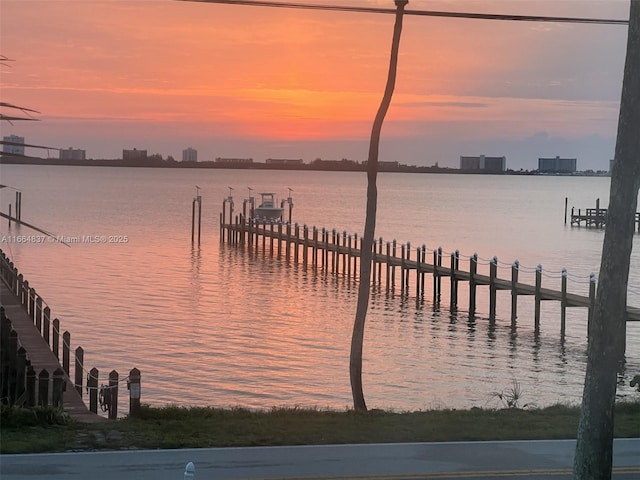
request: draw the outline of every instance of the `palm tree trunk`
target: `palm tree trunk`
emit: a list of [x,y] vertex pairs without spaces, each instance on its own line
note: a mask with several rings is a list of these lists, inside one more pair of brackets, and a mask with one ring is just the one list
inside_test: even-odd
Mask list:
[[376,182],[378,167],[378,159],[380,136],[383,122],[391,101],[395,85],[399,45],[401,34],[404,9],[409,0],[395,0],[396,12],[389,71],[385,92],[374,121],[371,134],[367,167],[367,173],[368,183],[365,227],[361,245],[360,279],[356,314],[353,330],[350,357],[350,378],[355,411],[367,411],[362,386],[362,368],[364,329],[369,300],[372,252],[375,230],[377,203],[377,189]]
[[640,183],[640,71],[640,0],[631,0],[627,50],[622,91],[617,138],[611,182],[609,203],[595,308],[588,327],[589,334],[586,372],[574,462],[574,478],[581,480],[594,479],[603,480],[610,479],[612,473],[614,409],[618,369],[624,360],[626,337],[626,302],[628,277],[634,232],[634,221]]

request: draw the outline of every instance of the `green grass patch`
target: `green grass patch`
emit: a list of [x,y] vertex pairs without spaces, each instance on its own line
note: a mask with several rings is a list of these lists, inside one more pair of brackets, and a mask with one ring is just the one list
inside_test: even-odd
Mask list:
[[[364,413],[294,408],[276,408],[265,412],[239,408],[224,409],[195,407],[187,408],[172,406],[157,408],[143,406],[138,417],[103,422],[98,424],[83,424],[67,420],[61,423],[49,422],[44,418],[39,425],[33,425],[29,414],[10,412],[2,413],[0,452],[15,453],[109,449],[145,449],[319,444],[415,442],[493,440],[568,439],[576,437],[579,408],[557,405],[541,409],[503,409],[435,410],[399,413],[377,410]],[[615,418],[615,437],[637,437],[640,432],[640,402],[626,402],[617,404]]]

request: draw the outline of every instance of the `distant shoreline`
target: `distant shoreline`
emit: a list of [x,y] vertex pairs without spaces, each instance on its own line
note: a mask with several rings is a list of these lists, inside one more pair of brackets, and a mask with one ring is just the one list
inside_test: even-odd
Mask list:
[[[251,170],[308,171],[366,172],[366,164],[351,163],[329,162],[322,164],[270,164],[259,162],[255,162],[248,164],[221,164],[213,161],[191,162],[181,162],[169,160],[148,159],[144,160],[125,161],[121,159],[103,159],[69,160],[33,157],[16,157],[4,155],[0,159],[0,165],[40,165],[63,166],[105,167],[156,168],[189,168]],[[609,176],[609,172],[588,170],[579,172],[547,172],[541,173],[536,170],[507,170],[503,172],[493,171],[463,170],[455,168],[433,166],[399,165],[390,165],[382,162],[377,171],[381,173],[417,173],[450,174],[499,175],[573,176],[591,176],[602,177]]]

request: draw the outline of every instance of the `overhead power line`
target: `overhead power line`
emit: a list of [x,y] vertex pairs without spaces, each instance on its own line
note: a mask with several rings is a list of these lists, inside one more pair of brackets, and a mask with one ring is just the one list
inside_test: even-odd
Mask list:
[[[492,14],[464,12],[433,11],[427,10],[404,10],[404,15],[485,20],[567,23],[596,24],[627,25],[629,20],[619,19],[588,18],[526,15]],[[396,8],[382,8],[349,6],[306,4],[291,2],[279,2],[254,0],[177,0],[180,1],[219,4],[284,8],[350,12],[380,14],[396,14]]]

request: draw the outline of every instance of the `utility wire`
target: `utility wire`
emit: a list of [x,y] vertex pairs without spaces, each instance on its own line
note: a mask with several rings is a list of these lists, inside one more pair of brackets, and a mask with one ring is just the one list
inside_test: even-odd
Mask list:
[[[571,23],[594,24],[627,25],[629,20],[617,19],[567,17],[524,15],[492,14],[463,12],[434,11],[425,10],[405,10],[404,15],[469,19],[488,20],[515,21],[540,22]],[[397,9],[368,7],[308,4],[304,4],[293,2],[276,2],[260,0],[176,0],[179,1],[234,5],[287,8],[298,9],[336,11],[382,14],[395,14]]]

